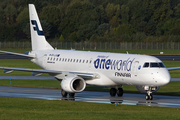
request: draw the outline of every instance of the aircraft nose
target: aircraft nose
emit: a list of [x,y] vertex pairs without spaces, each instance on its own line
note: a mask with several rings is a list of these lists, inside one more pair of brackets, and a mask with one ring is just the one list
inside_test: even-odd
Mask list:
[[171,79],[171,77],[168,71],[162,75],[162,78],[161,83],[164,85],[170,84],[169,83]]

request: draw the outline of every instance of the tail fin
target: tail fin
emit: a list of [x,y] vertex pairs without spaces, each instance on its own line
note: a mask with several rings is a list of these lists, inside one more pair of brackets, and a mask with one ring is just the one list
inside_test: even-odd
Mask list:
[[41,26],[36,10],[34,5],[33,4],[29,4],[29,11],[30,21],[31,37],[32,50],[34,51],[35,50],[53,50],[54,48],[47,42]]

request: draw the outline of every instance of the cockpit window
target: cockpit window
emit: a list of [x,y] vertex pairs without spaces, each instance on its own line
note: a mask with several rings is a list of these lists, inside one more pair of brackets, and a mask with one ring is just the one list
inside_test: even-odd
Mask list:
[[150,63],[150,67],[159,67],[159,64],[157,63]]
[[166,66],[162,63],[159,63],[160,67],[166,68],[164,67]]
[[166,66],[161,62],[159,63],[150,63],[150,67],[159,67],[164,68]]
[[146,68],[150,66],[150,68],[158,67],[161,68],[165,68],[165,65],[161,62],[157,63],[159,62],[155,62],[147,63],[149,62],[145,63],[144,63],[143,67]]
[[149,63],[144,63],[144,67],[143,65],[144,68],[149,67]]

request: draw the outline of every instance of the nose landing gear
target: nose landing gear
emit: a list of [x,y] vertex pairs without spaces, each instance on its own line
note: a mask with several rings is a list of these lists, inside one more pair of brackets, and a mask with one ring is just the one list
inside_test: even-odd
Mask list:
[[150,92],[149,94],[147,93],[145,98],[147,99],[145,100],[153,100],[153,96]]
[[150,87],[148,87],[146,97],[145,96],[146,100],[153,100],[153,97],[152,92],[154,88]]

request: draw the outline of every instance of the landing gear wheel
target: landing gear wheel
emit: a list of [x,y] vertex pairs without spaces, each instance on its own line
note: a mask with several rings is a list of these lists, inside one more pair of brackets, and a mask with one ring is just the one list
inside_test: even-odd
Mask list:
[[123,89],[122,88],[118,88],[117,93],[118,96],[121,97],[123,96]]
[[148,94],[147,94],[145,98],[147,99],[145,100],[149,100],[150,98]]
[[75,93],[69,93],[69,97],[72,98],[74,98]]
[[151,93],[149,96],[150,101],[151,100],[153,100],[153,95]]
[[146,100],[153,100],[153,95],[152,94],[148,95],[147,93],[146,98]]
[[115,97],[117,90],[115,88],[111,88],[110,91],[110,95],[113,97]]
[[67,97],[67,92],[65,92],[62,88],[61,93],[61,94],[63,97]]

